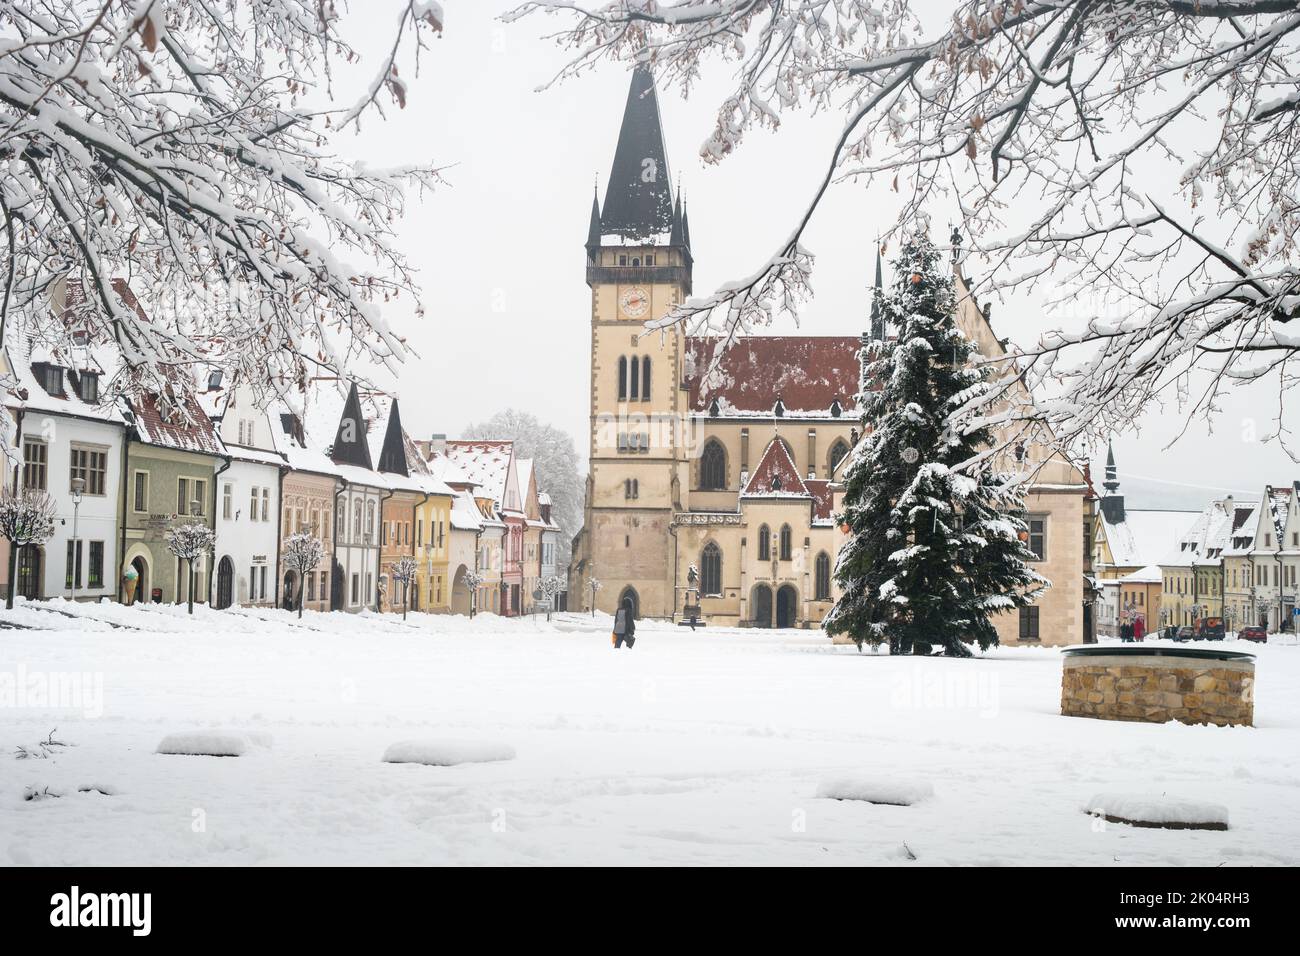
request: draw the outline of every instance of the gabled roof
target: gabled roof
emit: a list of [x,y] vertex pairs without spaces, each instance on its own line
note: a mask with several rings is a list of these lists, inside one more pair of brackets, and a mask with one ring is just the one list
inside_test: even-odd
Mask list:
[[478,496],[493,499],[500,508],[519,511],[519,501],[506,502],[507,492],[514,488],[513,440],[449,440],[446,445],[448,455],[461,469],[470,481],[479,486]]
[[1158,564],[1151,564],[1119,579],[1119,583],[1140,584],[1162,583],[1163,579],[1162,570]]
[[788,498],[793,497],[810,497],[811,493],[798,472],[784,442],[778,438],[770,442],[754,471],[750,476],[741,492],[742,497]]
[[621,126],[600,218],[602,241],[667,244],[673,227],[673,201],[670,175],[653,75],[645,65],[638,65],[633,71]]
[[711,337],[691,337],[686,340],[683,379],[688,391],[688,409],[695,415],[729,418],[774,418],[779,400],[785,417],[858,420],[859,414],[856,396],[861,386],[860,338],[854,336],[752,336],[738,339],[725,349],[723,339]]

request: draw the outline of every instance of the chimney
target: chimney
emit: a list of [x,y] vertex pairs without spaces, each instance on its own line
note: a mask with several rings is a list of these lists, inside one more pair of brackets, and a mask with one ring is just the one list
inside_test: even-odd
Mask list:
[[445,433],[433,433],[430,438],[428,448],[428,457],[431,458],[436,455],[445,457],[447,440]]

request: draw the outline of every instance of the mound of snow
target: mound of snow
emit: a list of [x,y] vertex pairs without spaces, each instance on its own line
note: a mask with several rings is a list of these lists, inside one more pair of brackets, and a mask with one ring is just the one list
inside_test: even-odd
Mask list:
[[513,760],[517,754],[512,746],[494,742],[434,739],[405,741],[389,746],[382,757],[384,763],[415,763],[434,766],[451,766],[461,764]]
[[923,781],[868,777],[829,778],[820,784],[815,797],[842,800],[855,800],[888,805],[909,806],[934,796],[934,789],[930,783]]
[[256,747],[269,748],[271,743],[269,735],[234,731],[193,731],[167,735],[158,745],[156,752],[162,754],[218,756],[223,757],[236,757],[244,755],[249,749]]
[[1093,796],[1084,807],[1085,812],[1103,817],[1110,822],[1130,824],[1134,826],[1179,829],[1209,829],[1226,830],[1228,826],[1228,809],[1220,804],[1172,798],[1164,795],[1133,793],[1100,793]]

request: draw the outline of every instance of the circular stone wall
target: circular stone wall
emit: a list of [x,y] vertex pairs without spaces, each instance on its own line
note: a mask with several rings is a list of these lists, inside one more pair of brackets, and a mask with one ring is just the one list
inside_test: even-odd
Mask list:
[[1088,646],[1064,651],[1061,702],[1061,714],[1068,716],[1163,723],[1173,720],[1188,724],[1253,725],[1254,656],[1246,653],[1195,648],[1113,647]]

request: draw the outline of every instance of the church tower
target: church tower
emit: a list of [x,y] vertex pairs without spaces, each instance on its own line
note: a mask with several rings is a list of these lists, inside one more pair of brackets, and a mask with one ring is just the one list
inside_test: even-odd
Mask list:
[[589,589],[571,600],[591,601],[590,579],[602,582],[595,598],[598,609],[612,612],[630,595],[640,616],[668,617],[675,611],[674,559],[671,532],[673,512],[682,509],[682,488],[687,473],[686,398],[681,389],[685,337],[679,325],[663,331],[646,332],[646,323],[661,319],[690,295],[692,268],[688,219],[679,196],[674,196],[653,76],[644,64],[634,69],[603,204],[593,197],[586,246],[586,279],[591,291],[590,467],[586,500],[584,532],[575,553],[571,589]]

